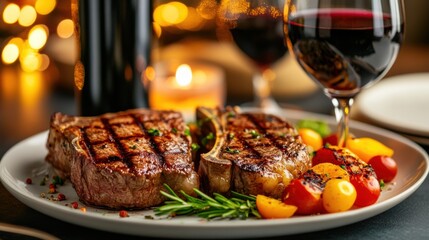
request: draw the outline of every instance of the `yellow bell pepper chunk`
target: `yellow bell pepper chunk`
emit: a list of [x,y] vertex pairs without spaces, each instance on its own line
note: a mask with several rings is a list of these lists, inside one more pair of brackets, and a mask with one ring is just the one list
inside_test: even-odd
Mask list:
[[382,143],[374,139],[370,138],[352,138],[354,139],[349,139],[347,142],[347,148],[355,154],[360,158],[367,163],[368,163],[371,158],[375,156],[382,155],[390,157],[392,157],[394,153],[393,149],[392,149],[388,147]]

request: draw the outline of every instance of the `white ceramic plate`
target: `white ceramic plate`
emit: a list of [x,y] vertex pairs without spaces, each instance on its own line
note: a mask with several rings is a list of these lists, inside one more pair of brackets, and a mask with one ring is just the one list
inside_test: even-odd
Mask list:
[[[378,202],[371,206],[340,213],[311,216],[298,216],[287,219],[269,220],[258,220],[254,219],[242,220],[228,220],[208,221],[192,217],[183,217],[155,219],[148,219],[144,216],[152,215],[152,211],[129,211],[130,218],[120,218],[118,212],[92,208],[79,203],[80,207],[86,207],[86,212],[65,205],[79,200],[69,182],[58,189],[68,197],[66,201],[56,202],[40,197],[40,192],[46,192],[49,187],[38,185],[43,176],[33,177],[33,185],[26,184],[26,178],[33,176],[37,171],[48,168],[43,159],[46,154],[45,143],[47,136],[47,132],[40,133],[25,140],[12,147],[4,156],[0,163],[0,175],[2,183],[14,196],[25,204],[45,214],[64,221],[92,228],[121,233],[145,236],[179,238],[229,238],[268,237],[315,231],[337,227],[357,222],[381,213],[391,208],[401,202],[409,196],[421,185],[428,173],[428,156],[419,146],[407,139],[391,132],[360,123],[352,122],[351,129],[355,135],[373,137],[383,142],[395,150],[395,158],[400,168],[394,184],[390,185],[382,193]],[[283,114],[290,120],[294,121],[305,118],[324,119],[333,124],[333,118],[324,116],[292,111],[287,111]]]
[[371,87],[361,92],[357,99],[356,104],[362,114],[379,125],[401,132],[429,138],[429,113],[428,109],[429,101],[429,73],[418,73],[414,74],[401,75],[385,79]]

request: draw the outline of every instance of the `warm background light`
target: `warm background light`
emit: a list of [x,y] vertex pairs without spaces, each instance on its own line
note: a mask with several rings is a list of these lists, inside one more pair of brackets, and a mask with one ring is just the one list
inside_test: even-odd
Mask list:
[[25,5],[21,10],[20,15],[18,21],[18,23],[22,26],[26,27],[31,25],[36,21],[37,15],[36,11],[33,6]]
[[11,64],[15,62],[18,59],[19,55],[19,48],[16,44],[10,43],[8,43],[4,48],[2,52],[2,59],[3,63],[7,64]]
[[20,12],[20,8],[18,5],[11,3],[5,7],[5,8],[3,12],[3,21],[8,24],[12,24],[19,20]]
[[35,8],[38,14],[39,13],[41,15],[46,15],[52,12],[54,9],[56,5],[56,0],[37,0],[35,3]]
[[20,59],[22,69],[27,72],[32,72],[36,71],[40,68],[41,64],[41,62],[37,52],[29,52],[25,54],[23,54],[23,55]]
[[70,19],[64,19],[58,24],[57,29],[57,35],[61,38],[68,38],[72,36],[74,32],[74,24],[72,20]]
[[40,54],[38,55],[39,59],[40,65],[38,69],[36,70],[40,71],[44,71],[48,68],[50,63],[50,59],[49,59],[48,55],[44,54]]
[[182,22],[176,25],[181,29],[195,31],[196,31],[202,28],[204,24],[204,19],[200,16],[195,8],[191,7],[189,7],[188,10],[188,17]]
[[176,24],[183,22],[186,18],[188,14],[188,10],[187,6],[182,3],[178,2],[171,2],[164,4],[160,5],[154,10],[153,17],[156,23],[157,23],[161,26],[168,26]]
[[190,66],[186,64],[183,64],[178,67],[178,68],[175,75],[176,77],[176,81],[179,86],[184,87],[189,86],[192,81],[192,70]]
[[35,25],[30,31],[28,35],[28,39],[30,47],[34,49],[40,49],[46,44],[48,37],[48,28],[44,25]]

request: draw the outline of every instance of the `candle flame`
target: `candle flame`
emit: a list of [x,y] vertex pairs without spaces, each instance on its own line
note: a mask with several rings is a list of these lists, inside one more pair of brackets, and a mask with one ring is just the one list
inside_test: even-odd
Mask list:
[[176,81],[179,86],[185,87],[190,85],[192,81],[192,71],[190,66],[186,64],[183,64],[179,66],[176,71]]

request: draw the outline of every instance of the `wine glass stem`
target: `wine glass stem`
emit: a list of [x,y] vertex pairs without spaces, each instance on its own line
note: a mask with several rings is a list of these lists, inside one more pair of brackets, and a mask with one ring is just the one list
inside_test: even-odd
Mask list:
[[259,72],[253,76],[253,88],[255,97],[255,101],[258,107],[259,107],[264,111],[270,112],[271,111],[278,111],[280,108],[273,98],[271,96],[271,83],[275,77],[275,76],[274,72],[270,69],[269,68]]
[[339,98],[334,98],[336,97],[332,98],[332,102],[335,108],[335,114],[338,125],[337,131],[338,141],[338,146],[341,147],[346,147],[346,142],[349,136],[349,116],[352,104],[353,104],[353,98],[349,97]]

